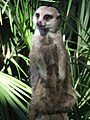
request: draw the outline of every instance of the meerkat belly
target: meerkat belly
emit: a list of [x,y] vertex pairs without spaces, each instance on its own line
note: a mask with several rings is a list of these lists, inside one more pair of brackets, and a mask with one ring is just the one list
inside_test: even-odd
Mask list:
[[60,55],[59,50],[56,44],[51,44],[48,46],[46,46],[44,52],[45,50],[44,55],[44,59],[47,69],[47,87],[49,88],[48,92],[49,90],[49,95],[51,96],[51,100],[53,104],[53,107],[57,106],[58,102],[60,102],[61,97],[60,99],[60,97],[62,92],[62,80],[59,79],[59,59]]
[[[49,44],[51,45],[47,45],[43,46],[42,50],[43,52],[43,58],[45,59],[43,59],[46,66],[47,75],[47,79],[45,81],[42,77],[38,76],[39,77],[35,79],[36,75],[35,74],[34,80],[34,84],[36,84],[32,86],[34,86],[33,90],[33,94],[34,92],[32,99],[34,100],[32,100],[34,104],[35,107],[36,105],[36,108],[39,108],[39,111],[44,113],[44,112],[48,111],[49,112],[53,112],[52,109],[55,108],[56,110],[60,108],[57,108],[58,104],[57,106],[58,102],[60,102],[60,94],[62,90],[62,86],[61,88],[59,87],[63,85],[61,85],[61,81],[59,79],[59,67],[58,69],[59,61],[58,49],[57,46],[54,44]],[[37,73],[39,73],[38,70]],[[35,81],[36,79],[36,83]]]
[[58,53],[58,49],[56,45],[55,44],[51,44],[47,46],[46,46],[43,48],[45,52],[44,53],[44,61],[46,65],[47,71],[47,76],[48,88],[50,89],[51,93],[55,93],[53,92],[57,91],[58,88],[57,87],[59,76],[59,70],[58,66],[59,64]]

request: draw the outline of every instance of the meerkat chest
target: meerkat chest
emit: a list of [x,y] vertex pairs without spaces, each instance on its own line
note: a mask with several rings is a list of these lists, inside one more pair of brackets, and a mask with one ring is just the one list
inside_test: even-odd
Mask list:
[[[33,41],[33,45],[32,50],[33,48],[37,55],[38,52],[38,54],[42,54],[43,58],[43,60],[44,58],[46,62],[47,60],[48,58],[48,62],[49,64],[51,60],[53,65],[54,61],[56,61],[56,58],[58,61],[57,57],[58,59],[58,53],[60,45],[60,41],[57,36],[53,34],[54,35],[49,34],[51,35],[42,36],[38,35],[34,35]],[[47,65],[47,62],[46,63]]]
[[41,51],[42,48],[47,47],[48,47],[49,50],[49,47],[54,46],[57,44],[57,46],[59,42],[57,43],[56,40],[57,42],[57,37],[54,36],[56,35],[53,35],[54,37],[48,35],[44,36],[37,35],[39,36],[35,35],[34,34],[33,43],[33,47],[31,48],[35,47],[37,49],[35,50],[40,49]]

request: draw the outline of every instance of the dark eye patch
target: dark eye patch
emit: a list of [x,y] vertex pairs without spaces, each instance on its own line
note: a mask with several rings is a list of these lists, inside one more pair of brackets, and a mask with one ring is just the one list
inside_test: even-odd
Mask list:
[[40,14],[38,13],[35,14],[35,15],[37,19],[39,18]]
[[49,14],[45,14],[47,15],[44,15],[44,19],[47,20],[54,18],[53,17],[53,16]]

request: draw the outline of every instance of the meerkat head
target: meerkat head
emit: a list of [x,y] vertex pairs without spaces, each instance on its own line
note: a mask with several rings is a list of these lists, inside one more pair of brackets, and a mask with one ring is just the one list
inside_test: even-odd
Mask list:
[[35,13],[33,17],[33,21],[37,29],[41,30],[41,29],[45,30],[46,28],[46,30],[54,32],[57,31],[58,27],[59,29],[59,18],[60,14],[59,13],[55,8],[46,6],[42,6],[38,8]]

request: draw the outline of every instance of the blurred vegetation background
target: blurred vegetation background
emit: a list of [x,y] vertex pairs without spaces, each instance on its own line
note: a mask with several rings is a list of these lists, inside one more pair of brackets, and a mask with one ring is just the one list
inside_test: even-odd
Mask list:
[[29,115],[29,111],[31,96],[32,91],[31,90],[30,82],[29,77],[30,79],[30,74],[29,70],[30,66],[29,53],[32,46],[31,44],[32,38],[32,36],[34,32],[34,26],[32,20],[32,19],[34,12],[39,6],[44,5],[52,6],[57,8],[60,13],[62,17],[60,30],[61,30],[63,38],[64,41],[70,57],[71,73],[72,80],[72,84],[77,93],[78,99],[76,104],[68,113],[70,120],[90,120],[90,0],[0,0],[0,120],[28,120]]

